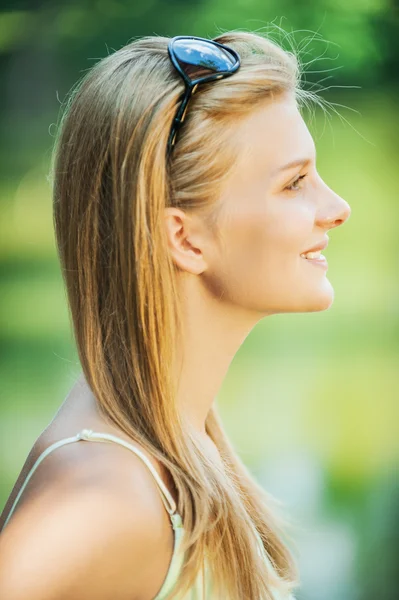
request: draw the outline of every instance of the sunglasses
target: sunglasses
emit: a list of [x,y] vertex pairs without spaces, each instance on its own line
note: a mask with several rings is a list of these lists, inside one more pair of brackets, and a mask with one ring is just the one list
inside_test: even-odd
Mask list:
[[240,67],[240,57],[238,53],[225,45],[204,38],[193,36],[174,36],[168,44],[168,52],[173,65],[182,77],[186,85],[181,104],[174,119],[167,145],[167,153],[170,154],[176,142],[176,137],[185,117],[189,99],[195,92],[199,84],[231,76]]

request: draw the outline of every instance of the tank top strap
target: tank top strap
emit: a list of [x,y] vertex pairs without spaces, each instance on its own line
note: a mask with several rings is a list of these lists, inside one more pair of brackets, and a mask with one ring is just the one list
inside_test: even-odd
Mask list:
[[[84,429],[75,436],[80,440],[106,442],[113,442],[123,446],[136,454],[146,465],[153,476],[161,492],[161,498],[167,511],[171,517],[176,513],[176,504],[168,489],[160,477],[152,463],[142,451],[128,442],[112,434],[101,432],[95,432],[89,429]],[[175,519],[176,523],[179,519]]]
[[170,517],[174,529],[178,528],[182,528],[182,522],[180,514],[176,511],[176,504],[173,498],[152,464],[146,456],[137,448],[128,442],[111,434],[103,432],[95,432],[89,429],[84,429],[72,437],[64,438],[52,444],[42,452],[33,465],[23,483],[14,501],[10,511],[3,525],[3,531],[10,519],[23,492],[32,476],[39,465],[49,454],[61,446],[83,440],[88,441],[113,442],[123,446],[135,453],[147,466],[154,478],[161,492],[161,498]]

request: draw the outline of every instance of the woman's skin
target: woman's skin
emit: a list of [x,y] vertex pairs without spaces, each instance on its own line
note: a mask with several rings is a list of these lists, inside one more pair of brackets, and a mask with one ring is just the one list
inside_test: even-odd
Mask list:
[[[187,214],[179,208],[165,208],[165,221],[169,250],[179,269],[179,284],[181,288],[184,343],[173,366],[179,381],[177,400],[181,413],[208,451],[218,457],[218,451],[204,430],[206,418],[235,354],[253,327],[263,317],[278,313],[323,311],[332,305],[334,293],[326,271],[301,258],[300,254],[327,238],[328,230],[345,222],[350,215],[350,206],[324,182],[316,170],[314,141],[291,95],[267,103],[237,125],[232,138],[240,150],[238,164],[220,199],[219,240],[200,217]],[[39,571],[46,552],[50,552],[53,563],[63,565],[51,580],[47,572],[46,590],[30,591],[26,598],[80,598],[78,590],[84,589],[84,600],[115,598],[134,600],[149,600],[156,595],[166,576],[173,548],[173,534],[168,516],[153,478],[141,460],[120,445],[87,443],[63,445],[45,459],[33,476],[0,540],[0,593],[13,584],[3,578],[15,567],[11,557],[17,556],[21,579],[29,577],[21,565],[32,565],[32,556],[37,557]],[[0,530],[23,481],[39,454],[53,442],[74,435],[84,428],[111,433],[129,441],[129,437],[100,415],[96,400],[82,376],[74,386],[50,424],[37,440],[26,461],[0,519]],[[62,573],[66,573],[65,556],[81,565],[81,577],[71,595],[62,596]],[[176,490],[167,470],[137,444],[151,461],[176,500]],[[59,507],[51,533],[43,531],[43,517],[53,507]],[[303,165],[280,171],[285,164],[300,158],[308,160]],[[75,497],[82,498],[81,503],[64,518]],[[85,540],[83,556],[77,554],[81,536]],[[290,192],[287,188],[300,176],[307,174]],[[103,545],[108,548],[107,555],[94,551]],[[68,530],[57,531],[67,521]],[[59,550],[61,538],[67,547]]]
[[[231,362],[240,346],[256,323],[265,316],[280,313],[323,311],[333,303],[334,292],[326,271],[301,258],[300,254],[328,238],[327,231],[345,222],[351,214],[350,206],[323,181],[316,169],[315,146],[311,135],[291,96],[266,104],[236,127],[235,142],[241,149],[240,161],[223,192],[219,226],[223,243],[218,243],[200,217],[187,215],[178,208],[166,208],[166,222],[170,252],[178,265],[183,298],[184,346],[178,359],[184,354],[177,401],[200,436],[205,436],[205,421]],[[309,163],[279,172],[280,167],[301,158],[307,158]],[[286,190],[301,174],[306,177],[294,185],[295,191]]]

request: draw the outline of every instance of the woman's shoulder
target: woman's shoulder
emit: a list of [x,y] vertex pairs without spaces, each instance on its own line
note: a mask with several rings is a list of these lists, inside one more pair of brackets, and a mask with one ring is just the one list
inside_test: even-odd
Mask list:
[[[37,468],[23,493],[11,519],[0,535],[0,597],[17,597],[18,586],[24,582],[30,598],[64,597],[67,593],[78,599],[81,588],[85,590],[84,598],[108,598],[114,595],[129,598],[149,588],[153,596],[160,587],[168,567],[173,545],[173,533],[170,522],[151,474],[140,458],[117,444],[87,443],[62,444],[49,454]],[[71,437],[56,439],[55,434],[48,431],[37,440],[31,452],[28,463],[32,464],[54,444]],[[14,584],[17,590],[12,594]]]
[[[78,440],[79,427],[73,427],[53,428],[49,427],[39,436],[31,448],[13,489],[9,499],[14,501],[19,492],[23,492],[15,508],[15,512],[19,512],[25,509],[30,503],[40,502],[44,496],[50,500],[53,496],[58,498],[59,490],[79,493],[85,489],[110,488],[121,491],[122,486],[125,494],[129,491],[129,482],[135,490],[149,480],[147,469],[140,458],[128,452],[119,445],[97,443],[93,444],[83,443]],[[3,517],[10,507],[6,506]]]
[[116,490],[100,484],[96,486],[86,486],[78,491],[72,488],[54,493],[50,498],[42,497],[41,502],[32,503],[9,524],[0,536],[0,598],[26,598],[31,600],[48,598],[105,599],[112,597],[131,599],[148,585],[148,564],[159,542],[159,535],[155,525],[159,516],[148,501],[148,494],[139,491],[133,498],[127,494],[123,497]]

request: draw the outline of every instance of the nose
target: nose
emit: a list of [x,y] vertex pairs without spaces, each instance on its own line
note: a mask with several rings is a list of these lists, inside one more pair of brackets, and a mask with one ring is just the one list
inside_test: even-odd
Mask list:
[[331,228],[337,227],[345,223],[349,218],[351,214],[351,209],[349,204],[345,200],[328,187],[329,192],[327,202],[321,204],[318,219],[320,226]]

